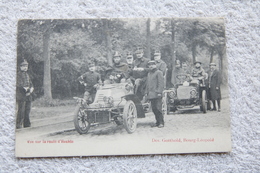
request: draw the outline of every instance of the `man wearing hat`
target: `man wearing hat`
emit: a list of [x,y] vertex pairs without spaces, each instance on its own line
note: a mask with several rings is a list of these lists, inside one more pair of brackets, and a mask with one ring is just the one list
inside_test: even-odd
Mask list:
[[126,61],[129,69],[133,69],[133,66],[134,60],[133,56],[131,52],[127,52]]
[[32,97],[31,95],[34,90],[34,88],[31,80],[27,72],[28,68],[28,62],[25,60],[23,60],[20,64],[20,70],[17,74],[16,94],[17,107],[18,107],[16,122],[16,129],[19,129],[23,127],[30,127],[31,125],[29,115],[30,114]]
[[162,60],[161,59],[161,52],[159,51],[155,51],[154,56],[154,61],[155,59],[157,69],[163,72],[163,75],[165,75],[167,66],[165,62]]
[[205,72],[206,71],[202,68],[201,64],[203,64],[199,61],[197,61],[194,63],[194,67],[192,71],[192,77],[195,79],[205,79],[207,75]]
[[217,110],[216,107],[216,102],[217,100],[218,111],[220,112],[221,105],[220,107],[221,94],[220,89],[221,77],[219,72],[216,68],[216,64],[214,63],[210,63],[210,67],[209,84],[210,98],[213,104],[213,109],[211,110]]
[[160,128],[164,127],[164,118],[162,112],[162,95],[164,84],[164,80],[162,71],[158,70],[156,67],[156,62],[154,61],[150,61],[148,62],[149,68],[149,72],[147,78],[147,84],[145,92],[146,97],[151,101],[151,104],[152,110],[155,116],[156,122],[152,127],[156,127]]
[[83,99],[85,100],[87,104],[88,104],[94,101],[95,96],[97,89],[102,83],[100,74],[96,72],[95,71],[96,68],[94,63],[90,63],[89,66],[89,71],[85,73],[78,78],[79,83],[85,86],[85,91]]
[[142,100],[144,95],[145,89],[146,80],[149,69],[148,66],[148,62],[149,60],[143,56],[144,54],[143,49],[138,49],[136,52],[136,60],[134,62],[133,67],[134,67],[132,71],[132,76],[135,80],[135,93],[138,97],[141,101]]
[[119,83],[126,80],[128,77],[128,65],[125,63],[123,63],[121,58],[123,57],[121,55],[117,50],[114,55],[113,59],[114,65],[113,63],[113,68],[110,78],[114,80],[117,83]]

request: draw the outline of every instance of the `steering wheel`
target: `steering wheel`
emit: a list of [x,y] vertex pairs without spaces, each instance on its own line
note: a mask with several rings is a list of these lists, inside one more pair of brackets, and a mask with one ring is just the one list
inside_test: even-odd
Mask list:
[[187,74],[180,74],[176,75],[176,78],[180,80],[185,80],[189,77],[188,76]]

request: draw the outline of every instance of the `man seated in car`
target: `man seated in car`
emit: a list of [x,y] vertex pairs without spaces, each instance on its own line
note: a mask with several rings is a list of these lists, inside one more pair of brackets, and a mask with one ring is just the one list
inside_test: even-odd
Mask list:
[[114,57],[113,55],[113,60],[114,64],[113,64],[112,68],[110,68],[107,72],[107,78],[104,83],[107,84],[125,82],[128,77],[129,77],[128,72],[128,66],[127,64],[122,62],[121,59],[121,54],[119,52],[115,52]]
[[85,73],[78,78],[79,83],[85,86],[85,90],[84,97],[83,96],[84,101],[88,104],[93,102],[97,91],[97,88],[102,84],[101,77],[99,73],[95,72],[95,65],[94,63],[90,63],[89,66],[89,71]]
[[175,80],[177,80],[177,83],[181,83],[181,84],[186,81],[188,82],[192,81],[193,78],[192,77],[190,73],[190,70],[188,68],[187,62],[182,62],[180,70],[179,69],[177,76],[179,77]]
[[192,79],[191,83],[196,83],[198,84],[200,79],[200,82],[201,80],[203,84],[204,82],[204,80],[207,79],[208,76],[206,72],[205,74],[205,70],[202,68],[201,64],[203,64],[199,61],[197,61],[193,64],[195,65],[192,71],[192,75],[191,73],[193,80]]

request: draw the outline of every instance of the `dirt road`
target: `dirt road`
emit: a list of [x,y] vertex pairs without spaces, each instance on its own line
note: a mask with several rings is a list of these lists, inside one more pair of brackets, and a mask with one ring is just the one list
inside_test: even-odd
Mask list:
[[[57,143],[57,141],[72,141],[73,146],[79,147],[83,144],[88,146],[88,148],[98,147],[103,148],[106,143],[107,148],[114,152],[112,145],[118,145],[119,147],[117,152],[127,154],[128,152],[136,154],[152,150],[153,150],[153,145],[156,149],[156,144],[160,143],[177,142],[179,139],[182,143],[187,142],[195,142],[192,140],[215,140],[214,143],[215,147],[214,150],[221,151],[221,143],[230,143],[230,125],[229,104],[228,99],[223,99],[221,112],[213,111],[209,111],[205,114],[201,113],[198,108],[198,107],[191,110],[182,111],[178,111],[165,116],[165,128],[152,128],[150,125],[156,121],[152,112],[146,114],[146,118],[138,119],[137,130],[132,134],[128,134],[122,125],[119,126],[114,123],[111,123],[90,128],[88,134],[80,135],[74,129],[73,119],[72,114],[74,107],[60,107],[43,109],[41,108],[33,108],[31,113],[32,117],[32,128],[17,130],[16,137],[17,141],[33,141],[37,140],[48,141]],[[196,151],[205,151],[194,144],[191,148],[190,144],[184,145],[176,145],[172,152],[190,152],[194,151],[194,146]],[[95,155],[104,154],[108,155],[112,154],[106,150],[98,152],[81,151],[75,150],[72,155],[76,155],[80,154],[85,155]],[[121,146],[131,144],[132,149],[124,150]],[[164,150],[158,150],[159,154]],[[40,118],[35,118],[40,114]],[[150,149],[146,150],[148,145]],[[140,146],[136,145],[141,142]],[[43,116],[44,113],[48,116]],[[210,149],[206,151],[212,151]],[[178,149],[180,147],[183,149]]]

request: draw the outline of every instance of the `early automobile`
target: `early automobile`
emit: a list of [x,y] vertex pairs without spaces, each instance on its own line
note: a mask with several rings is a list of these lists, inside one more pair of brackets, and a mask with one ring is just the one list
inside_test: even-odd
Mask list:
[[206,87],[204,81],[204,79],[200,78],[189,80],[190,76],[186,74],[180,74],[175,77],[181,81],[181,82],[174,87],[166,90],[165,89],[163,93],[162,106],[164,115],[165,115],[171,111],[181,110],[186,109],[192,108],[196,106],[199,106],[201,111],[203,111],[203,113],[206,113],[207,109],[207,102]]
[[132,133],[136,130],[137,122],[137,118],[141,118],[145,117],[143,106],[137,96],[133,92],[133,88],[130,83],[126,82],[121,83],[106,84],[98,89],[94,101],[90,104],[86,104],[82,98],[75,98],[78,102],[74,115],[74,122],[75,128],[79,134],[86,134],[89,130],[91,126],[93,126],[105,123],[114,122],[118,125],[123,125],[128,133]]

